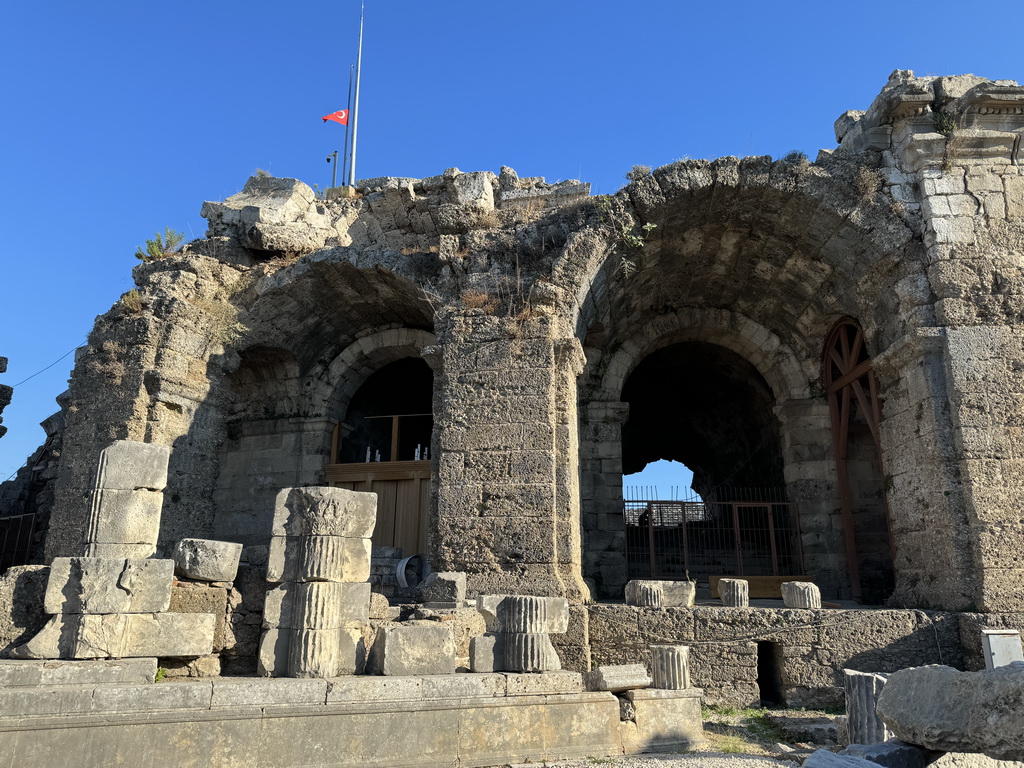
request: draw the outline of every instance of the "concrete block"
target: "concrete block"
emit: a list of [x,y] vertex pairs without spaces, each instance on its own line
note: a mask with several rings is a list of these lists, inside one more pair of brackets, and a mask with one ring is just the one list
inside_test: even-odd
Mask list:
[[652,656],[652,686],[657,689],[676,690],[684,690],[690,688],[689,653],[689,647],[684,645],[654,645],[650,646]]
[[652,680],[644,665],[640,664],[630,665],[608,665],[600,666],[588,673],[585,678],[588,690],[595,691],[607,691],[615,693],[622,692],[626,690],[648,688],[651,684]]
[[272,534],[276,536],[297,536],[314,535],[369,539],[372,535],[376,519],[376,494],[351,491],[341,488],[325,487],[285,488],[277,494]]
[[90,513],[89,526],[85,543],[155,545],[158,539],[163,496],[162,492],[145,490],[122,490],[98,489],[90,492]]
[[157,658],[141,658],[137,659],[82,661],[0,660],[0,687],[80,685],[134,683],[153,683],[157,669]]
[[838,754],[859,757],[886,768],[924,768],[929,763],[922,748],[897,740],[868,745],[860,744],[851,744]]
[[419,675],[452,674],[455,669],[455,646],[453,636],[449,627],[442,625],[418,624],[382,627],[378,632],[367,661],[368,669],[371,673],[385,675]]
[[167,611],[170,604],[174,565],[172,560],[144,559],[74,558],[57,558],[52,562],[44,603],[44,610],[50,614],[74,614],[157,613]]
[[783,582],[780,587],[785,607],[789,608],[817,610],[821,608],[821,599],[819,587],[811,582],[795,582]]
[[199,656],[211,654],[215,627],[215,617],[209,614],[158,613],[154,614],[70,614],[54,616],[35,637],[12,652],[13,658],[42,659],[67,659]]
[[747,607],[749,604],[749,590],[748,581],[741,579],[720,579],[718,583],[718,589],[721,601],[724,606],[735,607]]
[[170,453],[170,446],[124,440],[113,443],[101,451],[94,484],[95,489],[128,490],[144,489],[161,492],[167,485],[167,471]]
[[435,572],[428,575],[419,587],[423,602],[454,603],[460,605],[464,603],[466,597],[467,581],[466,574],[461,572]]
[[369,622],[370,587],[368,583],[359,584],[329,582],[283,583],[266,593],[262,626],[267,629],[281,628],[296,629],[334,629],[363,625]]
[[273,536],[270,543],[267,565],[267,580],[271,582],[329,581],[358,583],[368,581],[370,574],[370,555],[372,547],[371,539],[328,536]]
[[232,582],[236,577],[243,545],[237,543],[201,539],[182,539],[176,545],[172,555],[175,566],[175,573],[181,578],[207,582],[217,581]]

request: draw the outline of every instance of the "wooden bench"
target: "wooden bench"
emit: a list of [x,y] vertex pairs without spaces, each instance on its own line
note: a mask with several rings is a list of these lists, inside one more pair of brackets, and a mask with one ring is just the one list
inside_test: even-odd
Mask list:
[[781,588],[782,583],[792,581],[813,582],[809,577],[800,575],[780,576],[713,576],[709,577],[709,584],[712,597],[718,598],[718,581],[723,578],[734,578],[747,580],[749,588],[749,598],[754,599],[782,599]]

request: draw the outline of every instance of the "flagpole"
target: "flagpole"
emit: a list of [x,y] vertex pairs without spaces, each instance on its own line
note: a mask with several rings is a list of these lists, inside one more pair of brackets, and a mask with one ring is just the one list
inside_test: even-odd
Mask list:
[[357,136],[358,130],[361,62],[363,39],[364,2],[361,2],[360,27],[359,31],[357,60],[355,74],[355,97],[353,106],[351,160],[349,168],[349,186],[355,187],[356,153]]
[[[347,171],[349,147],[349,124],[350,120],[347,120],[345,126],[345,134],[342,154],[343,158],[342,180],[344,185]],[[352,115],[351,105],[352,100],[353,66],[350,64],[350,73],[348,91],[348,96],[346,105],[350,119]]]

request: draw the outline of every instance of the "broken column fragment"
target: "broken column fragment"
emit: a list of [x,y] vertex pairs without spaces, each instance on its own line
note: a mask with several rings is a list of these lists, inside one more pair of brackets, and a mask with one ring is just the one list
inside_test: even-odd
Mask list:
[[92,557],[146,558],[155,554],[170,451],[168,446],[122,440],[113,443],[101,452],[92,488],[89,493],[89,513],[83,545],[85,556]]
[[749,604],[749,586],[747,581],[742,579],[723,579],[718,580],[718,590],[721,601],[724,606],[735,607],[747,607]]
[[651,645],[653,688],[668,690],[684,690],[690,688],[689,659],[689,647],[684,645]]
[[887,682],[887,675],[879,673],[867,673],[844,669],[843,673],[848,727],[848,736],[850,744],[872,744],[884,742],[893,738],[893,734],[886,726],[876,712],[876,705],[880,695]]
[[329,677],[360,672],[363,667],[365,652],[363,631],[369,620],[370,588],[369,582],[370,538],[376,519],[376,495],[328,487],[286,488],[278,494],[268,559],[267,580],[279,585],[266,594],[258,671],[265,676]]
[[820,589],[814,583],[794,581],[792,582],[782,582],[781,587],[781,592],[785,606],[789,608],[806,609],[821,609]]
[[489,668],[493,671],[526,672],[555,671],[561,669],[561,662],[550,640],[550,633],[561,634],[568,630],[568,603],[565,598],[499,595],[479,595],[477,601],[477,608],[484,617],[488,631],[483,640],[477,639],[471,650],[471,668],[475,671],[484,671]]
[[614,693],[620,693],[627,690],[647,688],[651,685],[652,680],[643,664],[630,664],[628,665],[608,665],[600,666],[585,675],[588,690],[595,691],[606,691]]
[[625,589],[625,604],[643,607],[693,607],[696,589],[696,583],[688,581],[651,580],[632,580],[627,583]]

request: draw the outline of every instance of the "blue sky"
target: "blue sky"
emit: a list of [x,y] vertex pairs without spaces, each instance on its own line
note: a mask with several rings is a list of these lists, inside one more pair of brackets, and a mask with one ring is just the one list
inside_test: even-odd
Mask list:
[[[835,146],[832,123],[845,109],[865,109],[894,68],[912,68],[919,74],[973,73],[994,78],[1024,79],[1024,58],[992,14],[944,1],[922,4],[607,2],[517,0],[513,2],[367,0],[358,176],[433,176],[448,167],[496,171],[505,163],[525,175],[589,180],[597,193],[614,192],[633,164],[661,165],[679,158],[805,152]],[[134,248],[166,226],[202,237],[201,203],[234,194],[256,168],[326,186],[331,178],[325,156],[341,146],[342,127],[318,118],[344,106],[349,65],[355,58],[358,0],[142,3],[100,0],[90,3],[14,3],[4,14],[1,142],[5,150],[0,252],[0,354],[11,361],[0,383],[17,384],[84,342],[93,320],[130,288]],[[44,436],[37,423],[54,411],[71,369],[71,356],[17,388],[3,419],[10,432],[0,440],[0,480],[15,471]]]

